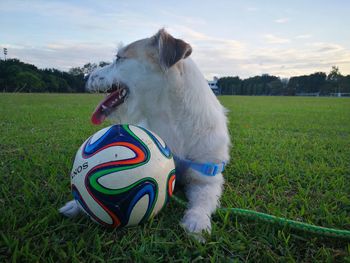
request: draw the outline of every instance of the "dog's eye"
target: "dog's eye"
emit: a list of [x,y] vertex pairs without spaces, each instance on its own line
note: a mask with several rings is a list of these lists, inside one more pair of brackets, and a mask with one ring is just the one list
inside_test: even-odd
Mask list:
[[125,58],[118,55],[116,55],[116,60],[117,62],[122,60],[123,59]]

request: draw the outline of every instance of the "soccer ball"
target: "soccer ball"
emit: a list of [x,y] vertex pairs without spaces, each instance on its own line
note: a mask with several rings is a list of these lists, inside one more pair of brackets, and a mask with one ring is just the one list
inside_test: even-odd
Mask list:
[[175,183],[175,167],[172,155],[169,149],[159,136],[152,132],[141,127],[130,125],[113,125],[98,131],[84,142],[77,152],[71,174],[71,184],[73,196],[82,210],[95,221],[102,225],[114,228],[137,225],[156,215],[166,204],[172,194]]

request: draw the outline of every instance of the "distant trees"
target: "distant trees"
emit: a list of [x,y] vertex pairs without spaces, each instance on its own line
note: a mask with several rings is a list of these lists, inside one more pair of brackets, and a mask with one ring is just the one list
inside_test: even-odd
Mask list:
[[219,79],[217,84],[221,90],[221,94],[234,95],[286,95],[293,96],[298,94],[315,93],[322,95],[328,95],[331,93],[343,92],[341,93],[350,93],[350,75],[342,76],[337,67],[333,66],[332,69],[328,75],[323,72],[318,72],[308,75],[292,77],[288,80],[266,74],[259,76],[251,77],[243,80],[238,77],[224,77]]
[[[338,67],[333,66],[328,75],[323,72],[318,72],[308,75],[292,77],[289,79],[282,79],[276,76],[265,74],[244,79],[242,79],[237,76],[230,76],[219,78],[217,84],[223,95],[288,95],[293,96],[299,94],[312,93],[316,93],[320,95],[327,95],[340,92],[345,93],[350,93],[350,75],[344,76],[341,74]],[[0,60],[0,91],[11,92],[85,92],[85,81],[88,75],[97,68],[111,64],[103,61],[99,63],[88,63],[80,67],[76,67],[72,68],[67,72],[54,69],[39,69],[33,65],[21,62],[17,59]]]
[[290,78],[287,87],[289,95],[294,95],[300,93],[315,93],[323,91],[324,93],[325,89],[324,88],[326,84],[326,80],[327,76],[325,73],[321,72],[317,72],[310,75],[306,75],[295,77]]
[[281,95],[285,93],[285,83],[280,78],[266,74],[261,76],[257,76],[242,80],[238,77],[224,77],[219,79],[217,84],[221,89],[221,94],[232,95]]
[[221,89],[221,94],[241,95],[242,91],[241,88],[242,84],[242,80],[238,77],[237,76],[235,77],[224,77],[219,79],[217,83],[218,87],[222,88]]
[[288,84],[288,88],[290,95],[294,95],[300,93],[318,93],[321,95],[328,95],[331,93],[339,93],[337,92],[346,93],[350,93],[350,75],[342,76],[338,68],[338,67],[333,66],[329,74],[327,76],[324,72],[319,72],[308,75],[293,77],[289,80]]
[[334,66],[333,66],[328,76],[327,75],[327,79],[330,85],[330,90],[335,93],[340,92],[340,82],[341,82],[343,77],[340,72],[338,67]]
[[39,75],[34,73],[35,72],[20,72],[15,75],[15,86],[17,91],[21,91],[38,92],[43,92],[44,90],[45,84],[41,79]]
[[108,64],[108,62],[100,62],[98,65],[94,63],[88,63],[81,67],[76,67],[69,70],[69,72],[62,71],[55,69],[39,69],[33,65],[24,63],[16,59],[9,59],[5,60],[0,60],[0,91],[11,92],[85,92],[85,77],[99,66],[103,66]]
[[339,81],[339,92],[348,93],[350,93],[350,75],[346,75],[348,76],[342,76]]
[[100,64],[92,63],[88,63],[86,64],[82,67],[75,67],[70,69],[69,72],[71,74],[76,76],[81,74],[85,76],[89,75],[90,73],[99,67],[103,67],[110,64],[109,62],[102,61],[98,63]]

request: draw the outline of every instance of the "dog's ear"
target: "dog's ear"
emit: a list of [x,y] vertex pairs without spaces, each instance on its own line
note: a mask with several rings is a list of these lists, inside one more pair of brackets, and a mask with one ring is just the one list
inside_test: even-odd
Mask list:
[[162,28],[153,38],[154,43],[158,49],[159,53],[160,64],[163,69],[169,68],[178,62],[179,60],[187,58],[192,52],[191,46],[187,43],[180,39],[175,38],[169,34]]

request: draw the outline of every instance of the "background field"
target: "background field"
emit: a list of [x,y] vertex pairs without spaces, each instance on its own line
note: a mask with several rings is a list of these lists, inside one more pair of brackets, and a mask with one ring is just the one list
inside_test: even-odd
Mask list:
[[[89,122],[89,116],[101,96],[86,94],[63,95],[45,94],[0,94],[0,101],[0,212],[0,261],[38,261],[42,262],[109,261],[119,260],[157,262],[166,261],[193,261],[205,259],[212,262],[239,260],[260,261],[350,261],[350,242],[317,236],[224,214],[216,214],[213,219],[213,233],[206,244],[200,244],[188,238],[179,225],[184,209],[172,201],[166,209],[151,222],[138,227],[109,232],[83,217],[71,221],[58,214],[57,209],[71,198],[68,175],[70,171],[74,154],[82,142],[92,133],[102,127],[93,127]],[[225,172],[226,184],[222,205],[226,207],[241,207],[329,227],[350,229],[350,99],[329,98],[273,97],[237,97],[220,97],[223,104],[229,109],[230,131],[234,145],[231,151],[232,160]]]

